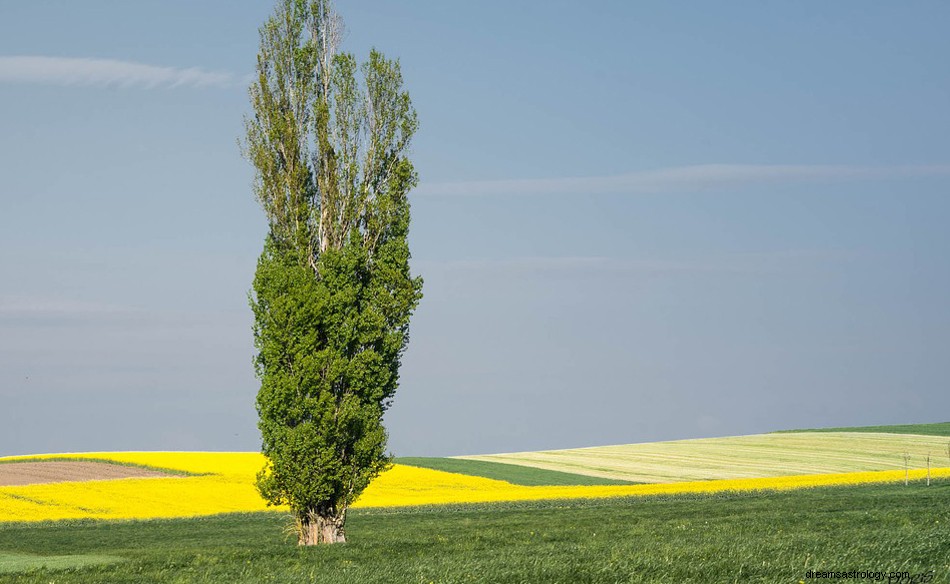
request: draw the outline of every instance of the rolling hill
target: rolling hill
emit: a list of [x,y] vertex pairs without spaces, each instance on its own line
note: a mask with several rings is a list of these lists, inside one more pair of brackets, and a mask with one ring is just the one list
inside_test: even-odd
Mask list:
[[928,454],[934,467],[950,467],[950,440],[945,436],[924,434],[933,426],[940,431],[946,424],[902,427],[922,432],[913,434],[859,429],[781,432],[756,435],[671,441],[572,449],[454,457],[459,460],[502,463],[575,474],[641,483],[656,483],[890,470],[904,469],[906,452],[909,468],[926,468]]

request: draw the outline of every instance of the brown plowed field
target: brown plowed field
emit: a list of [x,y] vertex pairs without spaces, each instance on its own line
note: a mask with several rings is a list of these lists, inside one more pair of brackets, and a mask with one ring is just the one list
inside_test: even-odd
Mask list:
[[44,461],[40,462],[17,462],[0,464],[0,486],[9,486],[78,481],[105,480],[129,478],[153,478],[174,476],[162,472],[148,469],[98,462],[66,461]]

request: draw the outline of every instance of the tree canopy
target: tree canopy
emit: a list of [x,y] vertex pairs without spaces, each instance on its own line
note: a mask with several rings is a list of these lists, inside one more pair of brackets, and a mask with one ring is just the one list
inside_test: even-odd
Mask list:
[[398,387],[400,362],[408,342],[409,318],[421,298],[422,279],[411,275],[407,237],[411,218],[407,192],[417,184],[417,174],[406,154],[419,122],[408,94],[404,89],[399,62],[373,49],[361,66],[353,55],[339,51],[342,23],[328,0],[279,0],[272,16],[261,27],[256,79],[249,89],[253,115],[246,118],[245,154],[255,169],[254,192],[265,213],[269,228],[253,282],[250,302],[254,314],[255,366],[261,385],[257,400],[263,452],[269,461],[258,477],[258,488],[268,503],[289,505],[296,516],[300,544],[343,541],[346,510],[375,476],[389,465],[383,416]]

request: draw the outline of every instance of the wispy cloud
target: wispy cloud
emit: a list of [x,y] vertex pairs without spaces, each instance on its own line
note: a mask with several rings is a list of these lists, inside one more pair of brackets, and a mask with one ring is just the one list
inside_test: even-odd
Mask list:
[[785,250],[779,251],[734,253],[692,258],[633,258],[594,256],[528,257],[455,260],[413,260],[413,269],[424,273],[428,271],[446,272],[480,272],[484,271],[529,274],[571,272],[629,274],[684,274],[707,273],[760,274],[831,265],[854,260],[858,254],[841,250]]
[[239,85],[243,79],[227,72],[210,72],[196,67],[184,68],[157,66],[122,60],[39,56],[0,56],[0,83],[24,83],[73,86],[163,88],[186,87],[233,87]]
[[138,316],[140,311],[126,306],[66,299],[42,298],[6,298],[0,297],[0,323],[29,323],[70,322],[78,320],[99,319],[108,319],[113,320]]
[[484,271],[510,271],[519,273],[540,272],[584,271],[601,272],[672,272],[702,270],[709,269],[699,264],[679,261],[647,259],[647,260],[614,258],[598,256],[564,256],[562,257],[517,257],[509,258],[427,261],[423,260],[413,262],[415,268],[423,270],[442,270],[467,272]]
[[437,196],[510,195],[611,194],[635,194],[677,191],[693,191],[765,183],[860,181],[881,179],[950,176],[950,164],[892,166],[788,165],[705,164],[643,171],[617,175],[559,178],[495,180],[459,182],[425,183],[415,190],[414,194]]

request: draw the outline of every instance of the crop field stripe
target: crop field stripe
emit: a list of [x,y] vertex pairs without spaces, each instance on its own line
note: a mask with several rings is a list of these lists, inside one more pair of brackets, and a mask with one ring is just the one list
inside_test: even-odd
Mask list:
[[510,463],[550,470],[648,483],[742,478],[902,469],[904,465],[904,452],[909,454],[911,468],[924,468],[929,453],[932,466],[943,466],[949,462],[946,439],[935,435],[879,434],[854,432],[824,433],[799,432],[611,446],[564,450],[457,457],[461,459]]
[[264,466],[265,459],[260,453],[248,452],[199,452],[195,451],[177,452],[103,452],[31,455],[2,457],[0,462],[35,461],[61,459],[82,460],[95,460],[118,464],[128,464],[156,468],[165,472],[197,476],[220,475],[253,475]]
[[73,456],[55,456],[26,456],[8,457],[0,458],[0,465],[27,462],[93,462],[149,470],[177,476],[199,476],[206,473],[198,473],[181,470],[131,462],[124,462],[112,459],[91,457]]
[[515,485],[530,486],[571,486],[632,484],[630,481],[607,479],[580,474],[548,470],[507,463],[469,460],[453,458],[421,457],[401,457],[394,460],[398,464],[496,480],[504,481]]

